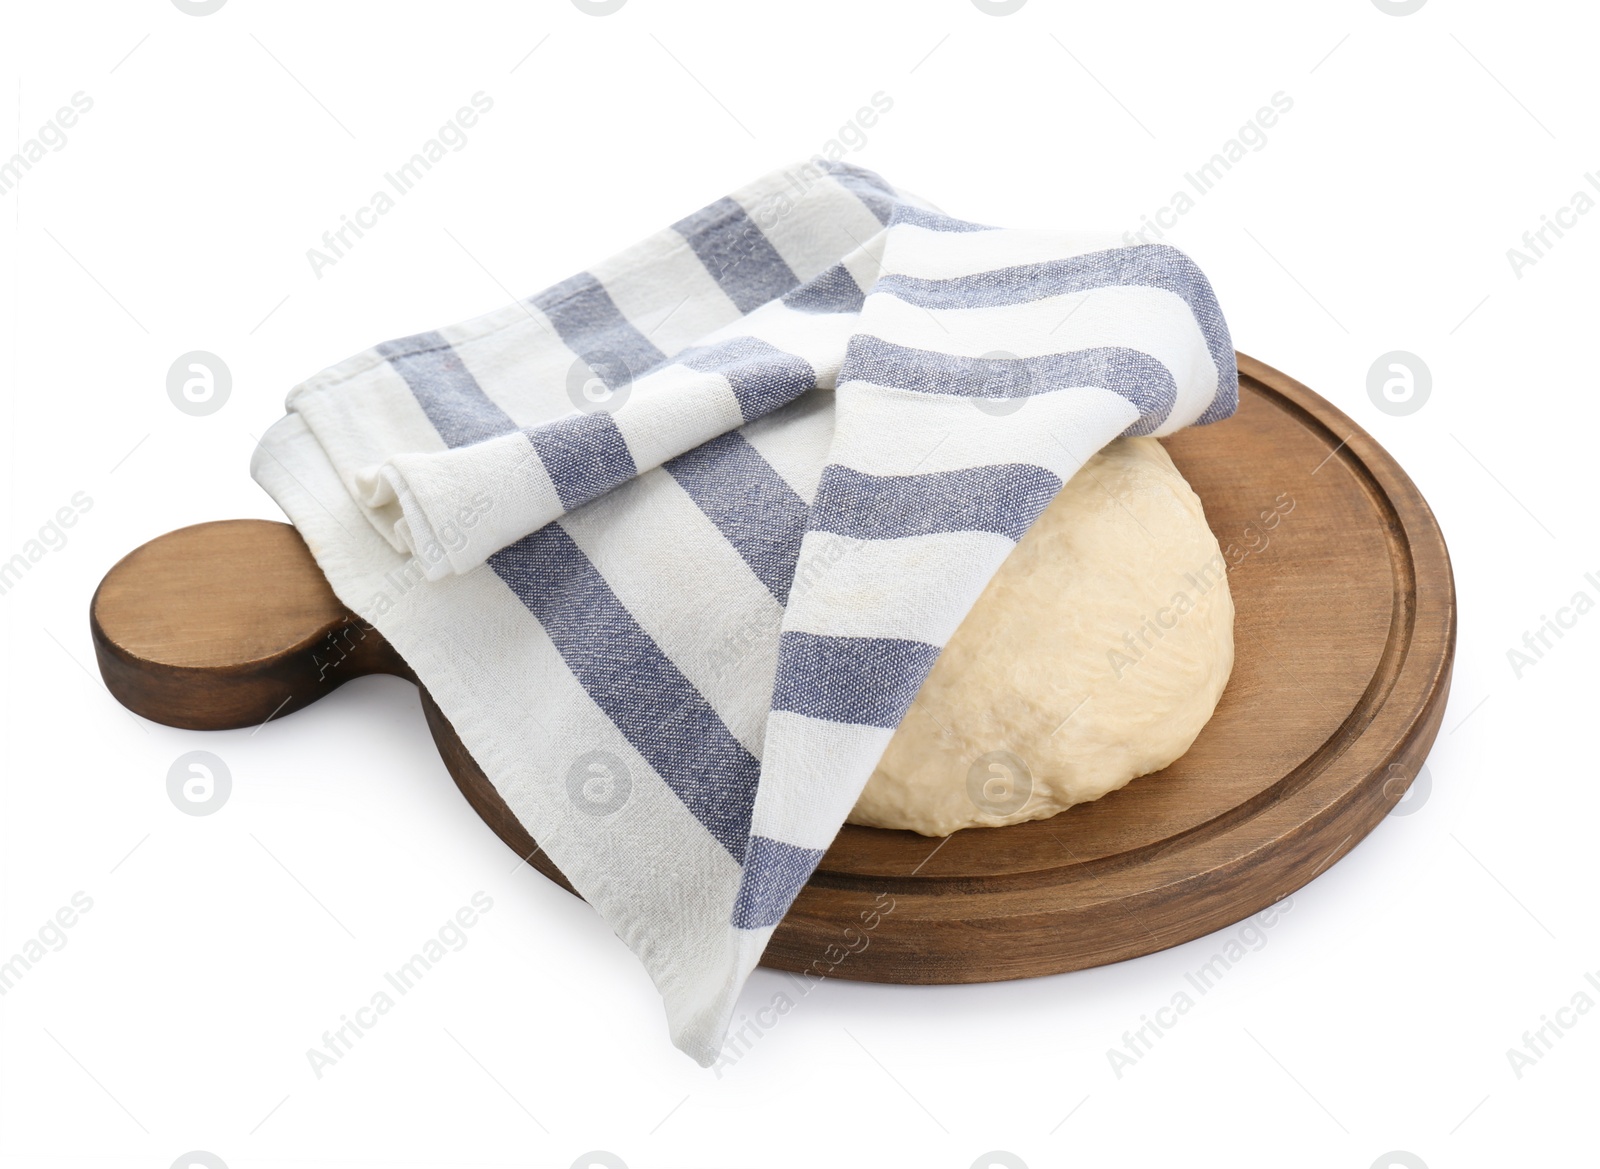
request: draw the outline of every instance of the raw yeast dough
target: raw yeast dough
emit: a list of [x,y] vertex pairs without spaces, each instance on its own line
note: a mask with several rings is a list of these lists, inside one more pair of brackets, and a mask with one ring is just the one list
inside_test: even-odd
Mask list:
[[1233,609],[1223,558],[1196,496],[1155,438],[1115,439],[1071,479],[1007,558],[934,666],[863,791],[848,822],[942,836],[969,826],[998,826],[1047,817],[1165,767],[1185,752],[1211,716],[1233,667]]

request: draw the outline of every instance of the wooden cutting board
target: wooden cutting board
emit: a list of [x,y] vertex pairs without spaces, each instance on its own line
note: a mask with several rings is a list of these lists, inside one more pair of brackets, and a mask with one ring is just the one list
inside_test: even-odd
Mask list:
[[[1000,828],[966,829],[940,841],[908,832],[845,825],[779,928],[762,959],[767,966],[862,980],[907,983],[961,983],[1035,976],[1119,961],[1188,941],[1254,914],[1308,882],[1352,849],[1404,795],[1436,736],[1449,685],[1457,629],[1453,582],[1443,535],[1414,484],[1375,441],[1316,393],[1240,354],[1240,409],[1233,419],[1163,440],[1200,499],[1227,561],[1236,609],[1236,667],[1214,716],[1187,754],[1167,769],[1053,818]],[[339,603],[292,526],[249,520],[201,524],[162,536],[129,554],[106,575],[91,604],[92,637],[106,686],[130,710],[162,723],[203,730],[255,725],[302,708],[350,677],[377,672],[413,677],[392,647]],[[424,689],[422,707],[445,763],[465,797],[502,840],[548,877],[571,888],[509,811]]]

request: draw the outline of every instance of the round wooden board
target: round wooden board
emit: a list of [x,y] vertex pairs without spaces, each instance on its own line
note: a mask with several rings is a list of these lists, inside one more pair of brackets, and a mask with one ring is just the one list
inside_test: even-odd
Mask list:
[[[1327,401],[1281,373],[1240,354],[1240,409],[1233,419],[1163,440],[1201,500],[1227,562],[1236,611],[1234,672],[1214,716],[1187,754],[1165,770],[1050,819],[933,839],[910,833],[845,825],[772,938],[763,965],[862,980],[905,983],[962,983],[1036,976],[1118,961],[1175,945],[1241,920],[1297,889],[1349,851],[1402,798],[1437,734],[1449,685],[1456,626],[1453,580],[1443,536],[1415,486],[1381,447]],[[102,674],[113,695],[138,714],[172,725],[208,729],[251,725],[304,706],[350,677],[377,671],[413,677],[398,655],[338,602],[293,528],[263,521],[226,521],[182,529],[139,548],[108,572],[91,605],[91,625]],[[502,840],[542,872],[571,889],[499,797],[424,689],[422,705],[443,760],[470,803]]]

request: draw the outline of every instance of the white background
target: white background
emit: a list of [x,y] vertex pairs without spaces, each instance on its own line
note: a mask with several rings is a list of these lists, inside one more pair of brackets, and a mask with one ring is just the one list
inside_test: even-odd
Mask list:
[[[230,1165],[532,1165],[565,1168],[583,1151],[605,1149],[630,1166],[968,1165],[997,1148],[1028,1164],[1372,1166],[1397,1149],[1431,1168],[1575,1162],[1600,1063],[1600,1011],[1587,1016],[1518,1079],[1505,1054],[1600,971],[1595,895],[1594,661],[1600,616],[1588,616],[1518,679],[1506,652],[1600,571],[1593,517],[1594,322],[1600,215],[1590,214],[1519,278],[1506,253],[1600,169],[1589,8],[1436,1],[1398,18],[1370,2],[1070,5],[1037,0],[998,18],[963,0],[770,6],[638,0],[597,19],[565,0],[467,4],[232,0],[213,16],[187,16],[166,0],[7,6],[3,119],[20,144],[81,89],[94,107],[0,202],[5,229],[4,560],[80,490],[94,506],[0,603],[5,669],[0,954],[10,955],[79,890],[94,906],[0,1002],[0,1165],[167,1166],[184,1150],[206,1149]],[[1457,672],[1423,807],[1394,817],[1302,892],[1257,950],[1120,1079],[1105,1055],[1218,947],[1218,937],[1104,969],[987,987],[905,988],[829,981],[720,1079],[671,1048],[649,979],[595,914],[514,860],[448,781],[407,683],[369,678],[258,732],[187,733],[133,719],[95,677],[86,617],[93,586],[118,557],[148,538],[201,519],[278,515],[246,473],[251,448],[294,382],[368,344],[468,317],[536,291],[766,171],[815,153],[880,89],[894,101],[855,160],[962,216],[993,224],[1134,227],[1280,89],[1294,107],[1171,234],[1213,278],[1239,348],[1307,382],[1396,454],[1435,508],[1454,557],[1461,618]],[[478,889],[495,902],[469,941],[319,1081],[304,1054]],[[495,101],[470,138],[335,266],[314,276],[305,254],[477,90]],[[216,815],[180,815],[164,790],[168,765],[198,746],[226,760],[235,788]],[[224,357],[235,387],[219,413],[191,418],[166,398],[167,366],[194,348]],[[1396,348],[1417,353],[1433,371],[1432,398],[1410,417],[1384,414],[1366,396],[1368,366]],[[753,1008],[786,984],[763,969],[744,999]]]

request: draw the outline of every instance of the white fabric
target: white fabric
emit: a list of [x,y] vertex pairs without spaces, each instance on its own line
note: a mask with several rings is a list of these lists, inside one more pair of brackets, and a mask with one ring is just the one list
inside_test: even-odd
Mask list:
[[560,869],[644,962],[664,997],[673,1041],[704,1065],[716,1060],[742,982],[835,834],[937,654],[1016,540],[1086,458],[1119,433],[1163,433],[1232,413],[1238,384],[1227,329],[1204,277],[1179,251],[1091,234],[991,229],[949,218],[858,168],[815,162],[770,175],[548,291],[470,322],[375,347],[298,386],[254,457],[252,472],[295,522],[341,600],[374,624],[405,658],[510,807]]

